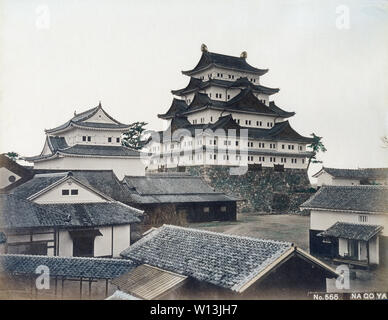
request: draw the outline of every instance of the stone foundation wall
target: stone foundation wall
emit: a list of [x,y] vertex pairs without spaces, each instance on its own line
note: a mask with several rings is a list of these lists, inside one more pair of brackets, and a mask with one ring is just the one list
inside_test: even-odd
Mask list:
[[[254,211],[258,213],[300,213],[299,206],[313,195],[314,191],[311,186],[306,170],[302,169],[284,169],[284,172],[278,172],[271,168],[263,167],[262,170],[248,170],[244,175],[231,175],[229,171],[231,167],[213,166],[191,166],[184,169],[192,175],[200,176],[211,186],[217,190],[246,200],[238,203],[238,212],[249,212]],[[168,171],[178,171],[174,167]]]

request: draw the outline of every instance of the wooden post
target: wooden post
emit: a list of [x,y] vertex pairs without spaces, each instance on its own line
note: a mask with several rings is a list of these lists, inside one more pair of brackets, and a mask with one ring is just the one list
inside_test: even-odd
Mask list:
[[64,280],[65,282],[64,277],[62,277],[62,283],[61,292],[61,296],[62,300],[64,296]]
[[367,258],[368,268],[370,263],[370,258],[369,245],[369,241],[370,240],[366,241],[367,253]]
[[80,300],[82,300],[82,282],[83,278],[81,276],[80,281]]
[[108,279],[106,279],[106,284],[105,297],[109,296],[108,295]]
[[89,299],[91,296],[91,291],[92,287],[91,289],[92,285],[92,278],[89,278]]

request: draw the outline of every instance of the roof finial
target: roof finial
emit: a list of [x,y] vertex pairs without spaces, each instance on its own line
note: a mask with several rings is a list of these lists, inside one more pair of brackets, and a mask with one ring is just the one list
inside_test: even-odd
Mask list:
[[208,52],[208,49],[206,45],[204,44],[202,44],[201,47],[201,51],[204,52]]
[[240,54],[240,58],[242,58],[246,59],[247,57],[247,53],[248,52],[244,51]]
[[74,112],[74,116],[78,115],[76,113],[76,109]]
[[99,100],[99,104],[98,107],[101,107],[101,100]]

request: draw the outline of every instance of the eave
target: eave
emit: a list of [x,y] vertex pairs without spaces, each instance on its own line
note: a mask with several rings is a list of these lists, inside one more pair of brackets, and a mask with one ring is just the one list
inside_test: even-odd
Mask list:
[[194,69],[185,71],[181,71],[183,75],[191,76],[207,70],[213,67],[216,67],[221,69],[234,71],[243,72],[249,74],[255,74],[261,76],[265,74],[270,70],[268,69],[264,69],[256,71],[248,71],[243,69],[230,67],[227,67],[213,63],[211,63],[206,66],[199,69]]

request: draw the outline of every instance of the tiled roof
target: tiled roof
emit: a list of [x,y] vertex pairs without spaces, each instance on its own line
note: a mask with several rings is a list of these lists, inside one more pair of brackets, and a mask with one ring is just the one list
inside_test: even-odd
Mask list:
[[185,111],[188,109],[188,106],[184,100],[182,100],[174,98],[170,107],[168,111],[164,114],[158,114],[158,116],[159,118],[168,119]]
[[52,157],[58,154],[73,156],[77,156],[114,157],[140,157],[140,152],[136,150],[123,146],[99,145],[76,144],[76,145],[62,149],[55,150],[52,154],[48,155],[42,155],[23,158],[27,161],[37,161]]
[[315,174],[314,177],[320,173],[324,171],[328,173],[332,176],[337,178],[360,179],[360,180],[365,179],[388,179],[388,168],[367,168],[351,169],[347,169],[333,168],[323,167],[320,171]]
[[185,88],[178,90],[171,90],[172,94],[180,96],[186,95],[190,93],[196,92],[202,90],[204,90],[209,87],[214,86],[222,87],[227,88],[245,88],[250,87],[253,91],[257,93],[261,93],[270,95],[279,92],[279,89],[271,88],[260,85],[257,85],[248,80],[246,77],[240,78],[234,81],[223,80],[219,79],[209,79],[205,81],[192,77],[191,76],[189,83]]
[[277,241],[235,236],[212,232],[168,225],[164,225],[148,234],[143,238],[121,253],[123,257],[128,258],[138,263],[148,264],[156,267],[182,275],[187,276],[219,286],[237,291],[266,267],[293,248],[292,243]]
[[245,58],[232,56],[221,54],[206,51],[203,52],[199,62],[194,69],[187,71],[182,71],[183,74],[187,75],[191,75],[202,70],[204,70],[211,66],[216,66],[228,69],[242,71],[251,73],[261,75],[265,74],[269,69],[259,69],[252,66],[247,63]]
[[223,110],[233,112],[241,112],[266,115],[276,117],[281,117],[285,118],[293,116],[295,112],[288,112],[275,105],[273,102],[268,106],[257,98],[253,93],[252,88],[245,88],[238,95],[227,101],[212,100],[207,94],[198,92],[195,93],[194,97],[187,110],[179,113],[179,115],[185,115],[207,108]]
[[20,165],[15,161],[9,158],[4,154],[0,154],[0,168],[5,168],[11,172],[17,175],[22,178],[17,180],[9,185],[3,188],[0,188],[0,193],[6,193],[10,191],[14,188],[24,183],[30,179],[31,179],[33,175],[33,171],[29,168]]
[[279,92],[279,89],[277,88],[271,88],[256,84],[255,84],[250,81],[249,81],[247,77],[242,77],[238,79],[231,84],[230,87],[250,88],[256,92],[257,92],[270,95],[275,93]]
[[114,225],[127,224],[140,222],[139,216],[143,213],[139,210],[118,202],[84,203],[48,204],[36,204],[31,201],[23,199],[12,194],[8,195],[0,195],[0,223],[1,227],[9,229],[22,228],[45,227],[55,227],[65,228],[84,227]]
[[58,169],[35,169],[34,172],[36,173],[33,179],[13,190],[13,193],[23,198],[27,198],[45,188],[69,175],[69,171],[73,177],[84,184],[91,187],[100,192],[118,201],[122,201],[125,197],[126,190],[113,172],[112,170],[79,170],[65,171]]
[[0,244],[1,244],[5,243],[7,239],[6,240],[6,235],[2,232],[0,232]]
[[42,190],[64,178],[68,176],[68,172],[56,172],[58,173],[35,174],[34,177],[25,183],[12,190],[12,194],[14,194],[19,197],[26,199],[32,195]]
[[236,201],[236,198],[231,197],[223,193],[216,192],[199,177],[187,175],[181,175],[177,174],[173,175],[156,174],[156,175],[151,174],[144,176],[126,176],[123,181],[124,184],[130,194],[127,201],[134,203],[172,203],[193,202]]
[[194,125],[189,122],[186,117],[174,117],[169,128],[165,131],[159,132],[159,141],[173,141],[181,139],[179,135],[172,136],[175,139],[171,139],[171,133],[173,133],[178,129],[186,129],[185,133],[189,131],[194,138],[196,132],[208,129],[214,130],[219,129],[224,129],[227,134],[227,129],[231,128],[236,129],[236,134],[239,135],[239,129],[248,129],[248,138],[272,141],[288,141],[304,143],[312,143],[312,138],[303,136],[293,129],[288,121],[279,122],[275,123],[273,127],[269,129],[245,127],[238,125],[230,114],[225,116],[221,117],[215,123],[201,124],[196,124]]
[[[129,127],[129,125],[120,123],[109,115],[102,107],[100,103],[98,106],[90,109],[78,114],[75,114],[70,120],[59,126],[54,128],[45,130],[47,134],[48,133],[52,133],[63,130],[73,124],[78,126],[89,127],[99,128],[112,129],[125,129]],[[100,110],[102,110],[107,117],[115,123],[100,123],[84,122],[89,119]]]
[[293,129],[290,124],[288,120],[284,121],[275,123],[271,129],[248,128],[248,135],[250,138],[268,140],[276,140],[289,141],[305,143],[311,143],[313,138],[303,136]]
[[75,155],[79,155],[102,156],[124,156],[122,157],[130,156],[134,156],[138,157],[140,154],[140,152],[129,148],[124,146],[97,145],[84,145],[78,144],[66,149],[65,149],[59,151],[64,154]]
[[331,237],[356,240],[368,241],[382,230],[383,226],[349,223],[337,222],[325,231],[318,234],[318,236],[327,237]]
[[48,267],[50,272],[50,276],[73,278],[113,279],[133,269],[136,265],[131,260],[115,259],[93,258],[67,257],[28,255],[19,255],[5,254],[0,256],[0,273],[3,272],[11,274],[18,274],[31,275],[36,274],[36,267],[43,265]]
[[384,186],[378,186],[363,185],[359,186],[323,186],[308,200],[300,206],[304,208],[347,211],[356,211],[368,213],[388,213],[388,187]]

